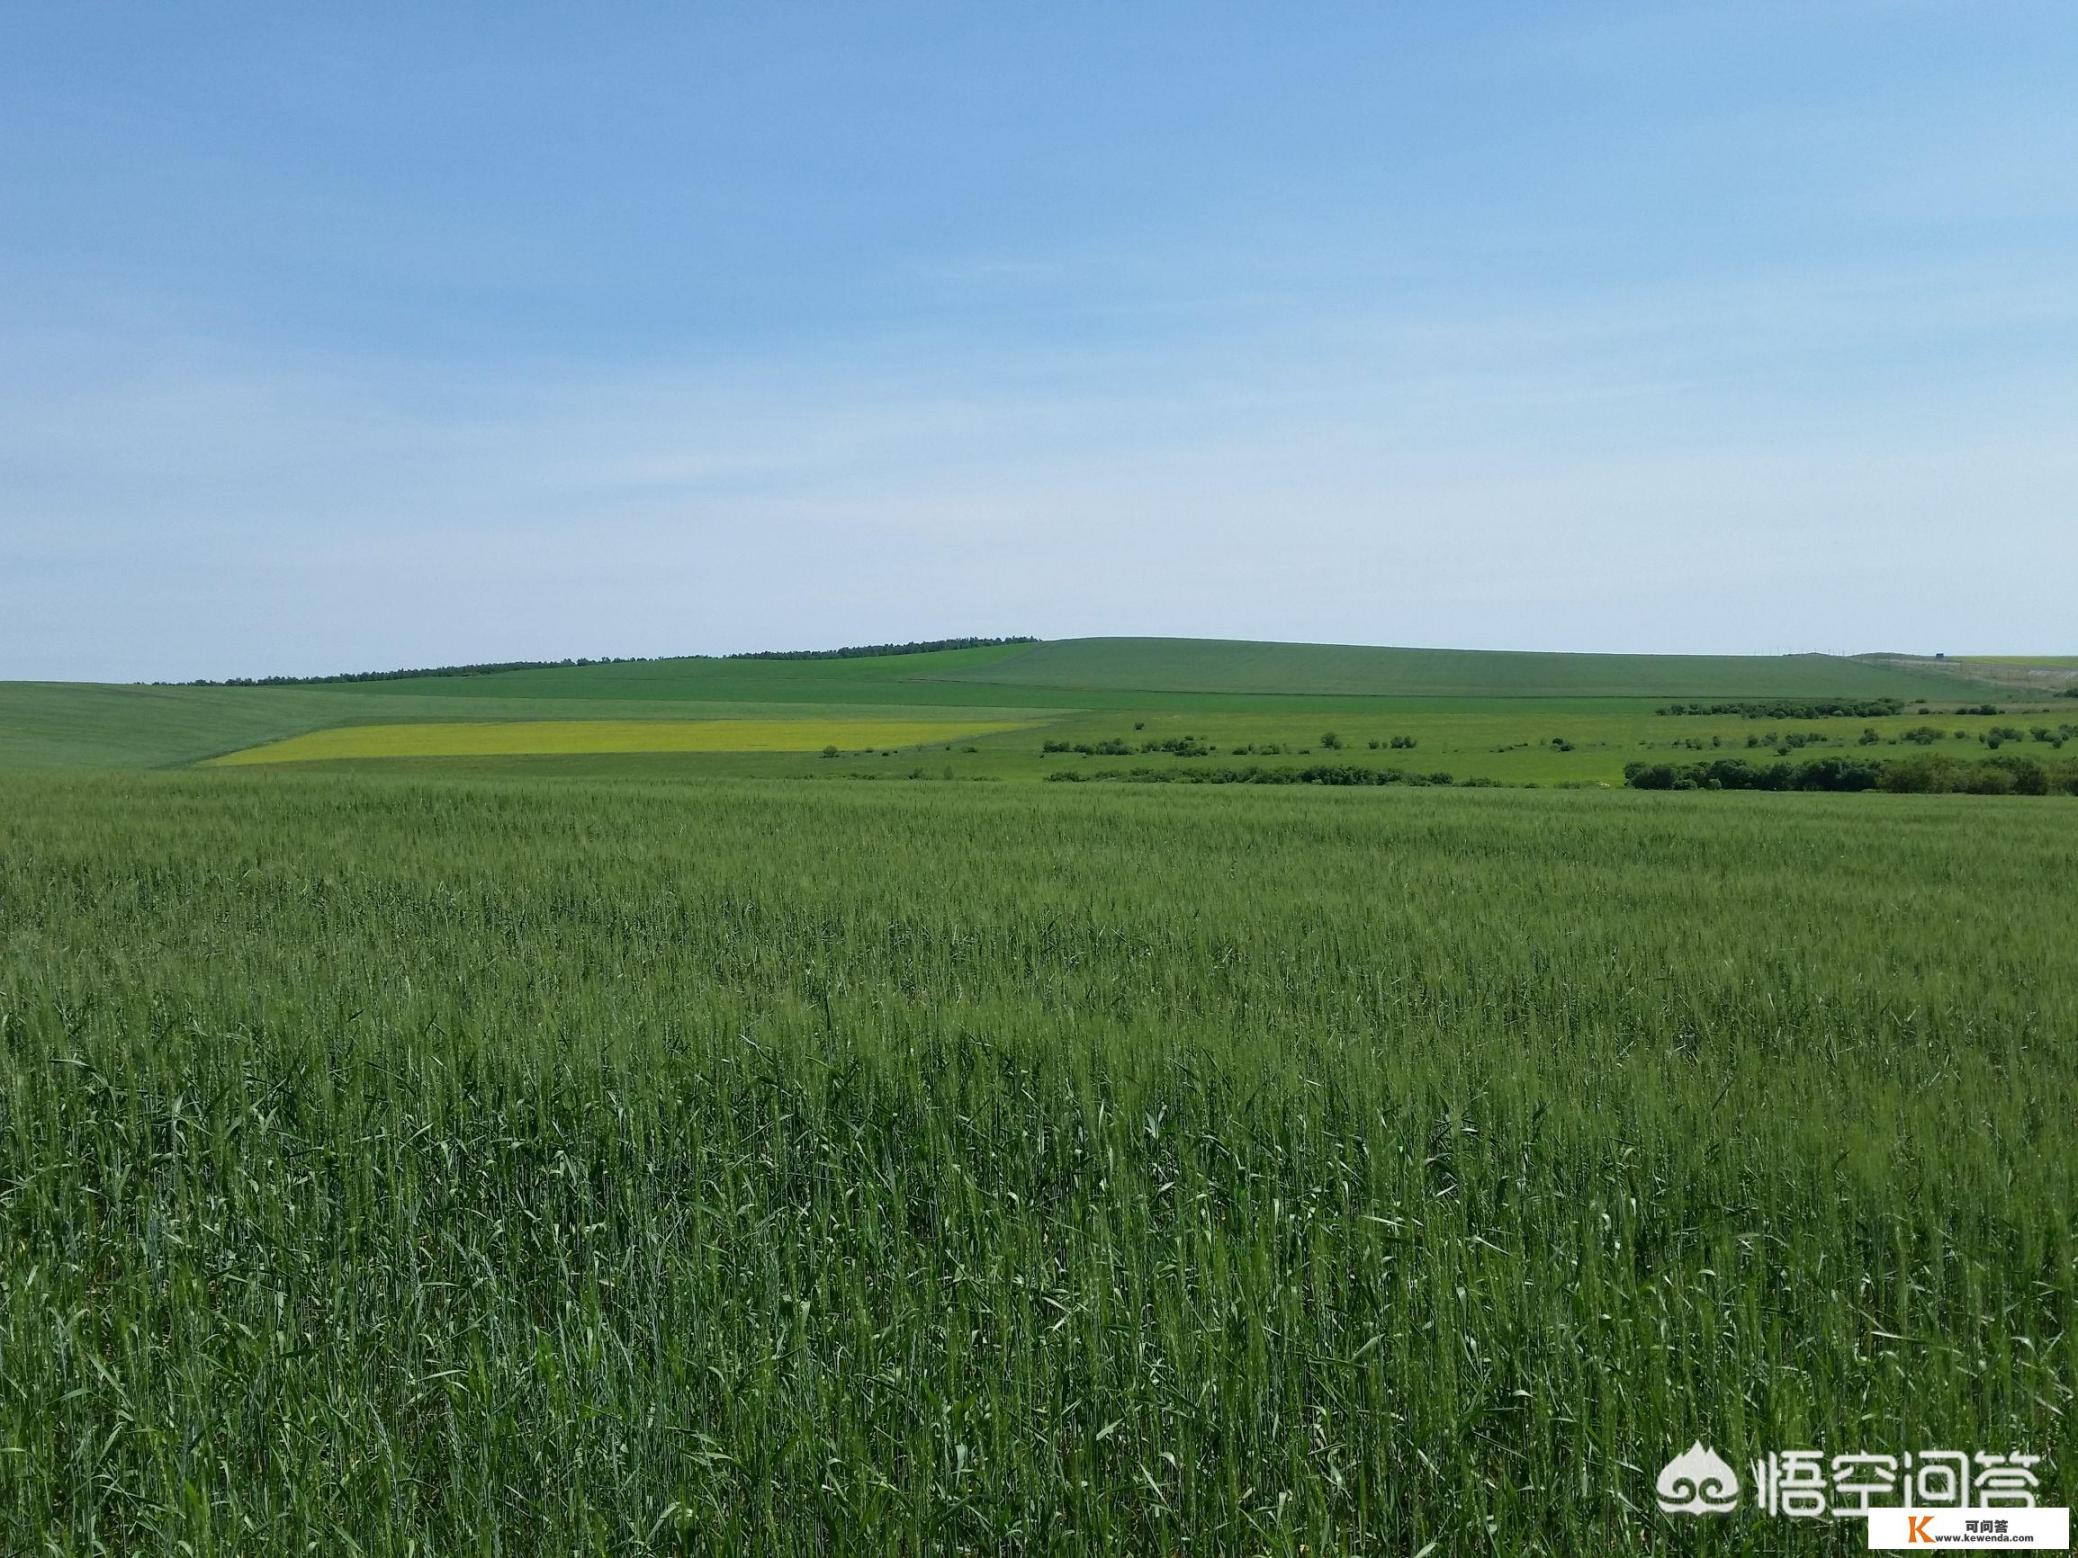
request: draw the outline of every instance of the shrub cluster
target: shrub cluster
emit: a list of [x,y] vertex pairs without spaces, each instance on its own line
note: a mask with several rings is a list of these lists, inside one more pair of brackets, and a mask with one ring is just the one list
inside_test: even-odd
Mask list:
[[1371,768],[1353,764],[1322,764],[1296,768],[1271,768],[1258,765],[1183,770],[1142,768],[1088,772],[1064,769],[1047,775],[1051,782],[1122,782],[1208,784],[1312,785],[1336,787],[1430,786],[1493,787],[1497,782],[1487,778],[1454,779],[1449,772],[1416,773],[1392,768]]
[[1842,792],[1880,790],[1896,793],[2078,794],[2078,765],[2053,768],[2032,757],[2009,755],[1969,763],[1944,755],[1928,753],[1892,760],[1832,755],[1795,762],[1757,763],[1737,757],[1687,765],[1635,762],[1625,766],[1625,782],[1632,788],[1654,790],[1726,789]]
[[1119,737],[1072,743],[1064,739],[1048,739],[1041,744],[1042,755],[1071,753],[1084,756],[1122,756],[1140,754],[1166,753],[1181,757],[1198,757],[1212,755],[1217,749],[1195,736],[1184,735],[1157,740],[1147,740],[1135,747]]
[[1657,709],[1656,714],[1673,716],[1708,715],[1735,715],[1748,719],[1771,718],[1876,717],[1901,713],[1906,706],[1902,699],[1891,698],[1869,699],[1787,699],[1673,703]]
[[1625,765],[1625,782],[1631,788],[1661,790],[1684,789],[1737,789],[1859,791],[1879,787],[1884,765],[1878,761],[1840,756],[1829,756],[1797,762],[1758,763],[1744,758],[1724,758],[1688,765],[1636,762]]
[[1745,744],[1748,748],[1772,748],[1782,755],[1803,747],[1824,744],[1831,739],[1826,733],[1817,731],[1792,731],[1780,733],[1771,731],[1764,734],[1747,736]]

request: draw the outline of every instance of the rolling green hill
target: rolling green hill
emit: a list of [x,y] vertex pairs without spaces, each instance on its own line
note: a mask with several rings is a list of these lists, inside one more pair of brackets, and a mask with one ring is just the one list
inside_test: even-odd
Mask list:
[[992,685],[1041,688],[1403,697],[1648,697],[1652,698],[1848,696],[1917,698],[1957,696],[1957,679],[1846,658],[1812,654],[1775,657],[1589,654],[1422,649],[1167,638],[1086,638],[1040,643],[947,674]]
[[1171,638],[1087,638],[908,655],[817,661],[747,661],[696,657],[329,685],[306,689],[321,695],[458,699],[551,698],[735,701],[878,702],[911,705],[1004,702],[999,686],[1020,689],[1014,701],[1066,707],[1131,706],[1149,694],[1215,698],[1667,698],[1825,696],[1954,698],[1966,688],[1957,674],[1835,656],[1669,656],[1418,649]]
[[[662,697],[555,695],[528,687],[458,705],[456,698],[426,695],[431,679],[409,683],[278,687],[176,687],[109,684],[0,682],[0,770],[64,768],[143,768],[183,766],[325,728],[471,719],[502,722],[544,720],[650,721],[733,720],[821,715],[894,721],[915,720],[930,710],[858,697],[810,701],[804,697]],[[953,701],[963,716],[982,723],[1025,723],[1048,712],[1026,706],[999,708],[994,690],[976,686]]]
[[691,657],[455,675],[433,675],[382,681],[311,685],[307,690],[329,696],[412,697],[470,700],[522,697],[539,698],[734,701],[924,703],[978,704],[998,697],[954,679],[963,673],[982,672],[1025,646],[1001,646],[843,659],[763,660]]
[[168,687],[86,683],[0,682],[0,769],[71,767],[134,768],[184,764],[261,742],[275,740],[351,716],[352,709],[304,688]]
[[1959,679],[1994,685],[2009,693],[2056,694],[2078,687],[2078,656],[1950,656],[1939,659],[1899,654],[1858,656],[1865,662],[1922,674],[1936,675],[1951,681]]
[[[1745,740],[1743,728],[1657,730],[1655,701],[1828,696],[1964,702],[1988,696],[2047,700],[2052,688],[1973,681],[1950,662],[1937,670],[1871,658],[1590,655],[1412,649],[1155,638],[1099,638],[873,657],[815,660],[674,659],[292,686],[134,686],[0,682],[0,768],[182,766],[330,727],[437,721],[652,721],[855,718],[915,723],[957,714],[978,724],[1065,722],[1056,735],[1093,741],[1198,735],[1235,749],[1272,743],[1299,756],[1328,728],[1356,742],[1418,736],[1423,750],[1457,773],[1529,778],[1528,746],[1584,753],[1577,761],[1540,760],[1538,776],[1608,781],[1626,759],[1677,736]],[[1017,775],[1038,774],[1036,741],[1014,763],[986,736],[980,750],[949,753],[959,774],[1005,762]],[[810,745],[886,749],[915,744],[835,731]]]

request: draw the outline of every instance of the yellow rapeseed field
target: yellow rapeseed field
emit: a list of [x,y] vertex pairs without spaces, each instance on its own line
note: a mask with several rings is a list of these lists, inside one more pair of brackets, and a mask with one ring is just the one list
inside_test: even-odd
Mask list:
[[1022,724],[1001,722],[840,719],[758,720],[562,720],[372,724],[328,728],[237,751],[211,760],[212,767],[385,757],[686,752],[811,752],[833,745],[844,750],[914,746],[1024,728]]

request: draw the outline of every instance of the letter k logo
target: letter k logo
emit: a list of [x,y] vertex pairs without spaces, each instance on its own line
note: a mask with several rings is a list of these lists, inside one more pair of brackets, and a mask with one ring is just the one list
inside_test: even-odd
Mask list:
[[1913,1515],[1907,1517],[1908,1525],[1908,1544],[1935,1545],[1928,1529],[1931,1521],[1931,1515]]

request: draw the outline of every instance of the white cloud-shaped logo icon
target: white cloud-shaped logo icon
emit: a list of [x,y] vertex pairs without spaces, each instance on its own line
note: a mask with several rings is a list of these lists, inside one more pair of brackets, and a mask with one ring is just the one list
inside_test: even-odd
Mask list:
[[1698,1442],[1668,1462],[1658,1475],[1656,1487],[1660,1509],[1669,1513],[1716,1514],[1731,1511],[1739,1501],[1740,1483],[1732,1467],[1712,1450]]

